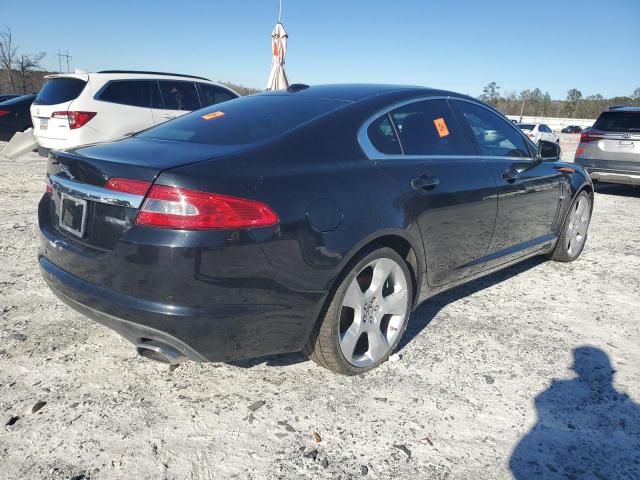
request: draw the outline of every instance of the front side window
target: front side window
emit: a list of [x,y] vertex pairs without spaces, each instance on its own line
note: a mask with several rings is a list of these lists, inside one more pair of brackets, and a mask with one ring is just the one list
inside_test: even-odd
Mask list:
[[[157,84],[155,81],[141,80],[116,80],[108,83],[96,99],[100,100],[130,106],[143,107],[149,108],[153,103],[157,103]],[[153,102],[154,96],[156,100]]]
[[464,155],[468,154],[462,130],[448,104],[444,99],[420,101],[403,106],[389,113],[398,131],[405,155]]
[[165,109],[173,110],[192,111],[201,108],[196,90],[195,83],[190,82],[166,80],[158,81]]
[[461,111],[469,126],[483,156],[518,157],[530,157],[530,155],[525,139],[510,123],[491,111],[473,103],[462,101],[456,101],[457,106]]
[[202,83],[197,83],[200,91],[200,96],[201,106],[204,107],[220,103],[232,99],[237,98],[237,95],[235,95],[231,92],[223,88],[213,85]]

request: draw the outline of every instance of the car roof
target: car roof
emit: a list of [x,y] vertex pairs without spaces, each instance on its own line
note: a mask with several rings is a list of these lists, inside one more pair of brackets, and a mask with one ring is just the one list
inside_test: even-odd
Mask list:
[[406,85],[378,84],[334,84],[311,86],[300,84],[294,84],[287,90],[274,91],[261,93],[260,95],[292,95],[305,97],[326,98],[355,102],[366,98],[388,94],[402,93],[406,93],[407,98],[419,95],[429,96],[436,95],[440,95],[460,97],[465,97],[467,96],[452,92],[425,87]]
[[103,70],[105,71],[91,72],[77,71],[73,73],[58,73],[45,76],[45,78],[78,78],[86,81],[89,76],[97,76],[118,79],[147,79],[151,78],[155,79],[162,78],[167,78],[179,80],[184,79],[198,80],[213,83],[210,79],[202,77],[191,75],[180,74],[160,72],[127,70]]

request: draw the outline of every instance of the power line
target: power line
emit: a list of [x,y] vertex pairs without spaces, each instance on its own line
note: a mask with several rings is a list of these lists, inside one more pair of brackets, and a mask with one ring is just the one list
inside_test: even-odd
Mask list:
[[70,71],[70,61],[72,58],[68,53],[68,49],[65,54],[61,54],[59,49],[56,55],[58,57],[59,65],[59,72],[62,73],[62,58],[66,58],[67,69],[67,73],[71,72]]

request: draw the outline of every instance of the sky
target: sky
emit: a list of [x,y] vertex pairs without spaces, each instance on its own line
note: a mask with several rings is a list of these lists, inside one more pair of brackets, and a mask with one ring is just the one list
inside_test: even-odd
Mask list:
[[[601,94],[605,97],[628,95],[640,85],[640,0],[519,1],[345,0],[283,0],[282,21],[289,35],[286,69],[291,82],[312,84],[365,82],[422,85],[446,89],[477,96],[488,82],[497,81],[502,93],[536,87],[549,92],[554,99],[564,99],[569,88],[578,88],[584,95]],[[43,67],[58,71],[57,49],[72,55],[71,67],[87,70],[118,69],[151,70],[190,74],[264,89],[271,64],[270,34],[278,17],[278,0],[160,0],[64,1],[0,0],[0,27],[9,26],[22,53],[46,52]]]

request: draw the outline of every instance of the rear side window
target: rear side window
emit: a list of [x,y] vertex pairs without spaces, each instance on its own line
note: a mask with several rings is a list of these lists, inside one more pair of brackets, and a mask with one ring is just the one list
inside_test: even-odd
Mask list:
[[518,127],[523,130],[531,130],[531,131],[535,129],[535,125],[531,124],[518,124]]
[[367,131],[368,137],[375,149],[381,153],[389,155],[400,155],[402,152],[399,142],[389,116],[386,114],[372,122]]
[[269,95],[241,97],[217,106],[213,106],[180,117],[139,134],[141,138],[221,145],[243,145],[255,143],[273,138],[331,111],[348,104],[338,100],[289,96]]
[[469,102],[457,101],[456,102],[469,126],[480,149],[481,155],[486,156],[521,157],[531,157],[526,142],[522,134],[517,131],[512,124],[486,108],[480,106]]
[[160,95],[156,81],[140,80],[116,80],[108,83],[104,89],[98,94],[97,99],[99,100],[131,106],[142,107],[148,108],[155,105],[161,107],[159,100]]
[[160,87],[162,97],[165,109],[176,110],[183,110],[192,111],[201,108],[196,90],[195,83],[191,82],[162,80],[158,82]]
[[603,112],[592,127],[597,130],[615,132],[640,132],[640,112]]
[[201,83],[198,83],[198,87],[200,91],[200,98],[201,106],[204,107],[212,105],[236,98],[238,97],[231,92],[223,88],[213,85]]
[[445,100],[425,100],[404,106],[390,113],[398,131],[405,155],[464,155],[468,153],[462,131],[448,104]]
[[68,102],[77,98],[85,87],[86,83],[84,80],[73,78],[53,78],[47,80],[35,99],[34,104],[41,105],[54,105]]

